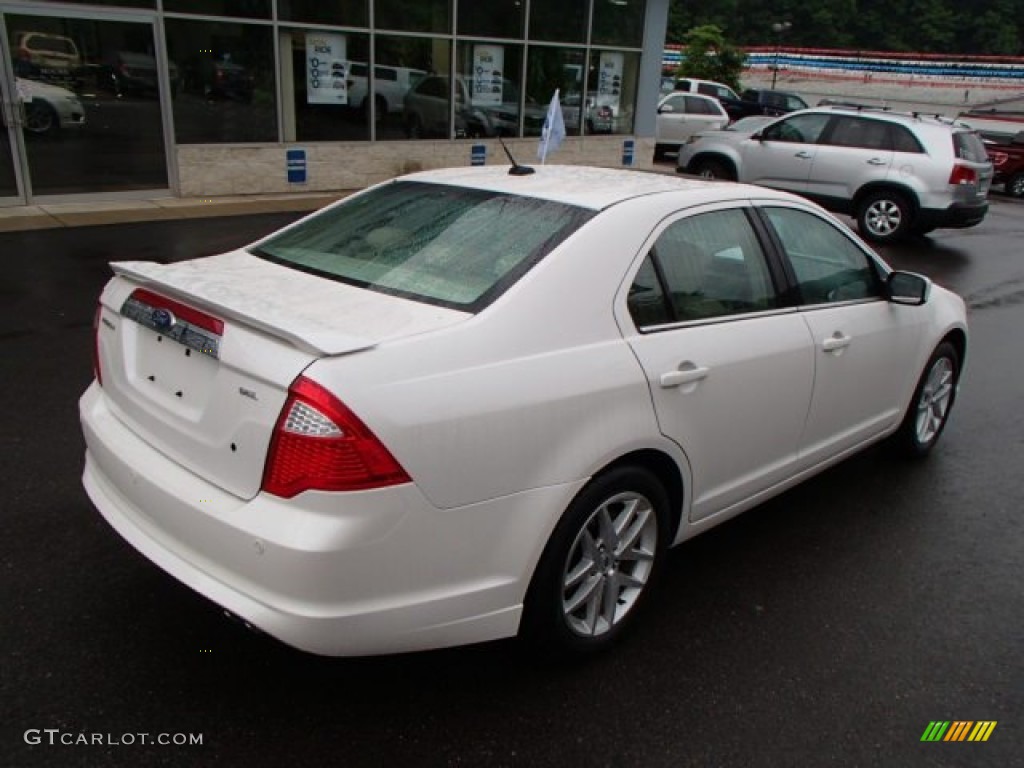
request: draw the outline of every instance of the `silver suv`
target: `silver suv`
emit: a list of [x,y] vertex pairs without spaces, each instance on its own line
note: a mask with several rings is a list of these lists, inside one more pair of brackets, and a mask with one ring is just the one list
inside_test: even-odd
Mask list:
[[979,224],[988,211],[988,191],[994,174],[983,143],[975,131],[946,118],[863,107],[833,107],[814,108],[791,113],[754,132],[706,132],[695,136],[679,150],[677,170],[709,178],[723,178],[791,191],[813,200],[831,210],[855,217],[862,237],[879,243],[893,241],[912,233],[923,234],[937,228],[964,228]]

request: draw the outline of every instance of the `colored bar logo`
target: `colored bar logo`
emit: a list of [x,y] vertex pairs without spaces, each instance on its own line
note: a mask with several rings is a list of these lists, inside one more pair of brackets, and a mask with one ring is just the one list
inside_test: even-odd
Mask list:
[[997,725],[997,721],[930,721],[921,738],[921,742],[935,742],[939,741],[956,742],[970,741],[975,742],[987,741]]

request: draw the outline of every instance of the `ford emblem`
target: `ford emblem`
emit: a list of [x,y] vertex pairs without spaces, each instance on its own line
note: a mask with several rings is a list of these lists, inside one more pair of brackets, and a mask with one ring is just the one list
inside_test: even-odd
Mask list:
[[161,308],[153,309],[151,317],[153,324],[156,330],[164,332],[168,331],[176,322],[176,318],[169,310]]

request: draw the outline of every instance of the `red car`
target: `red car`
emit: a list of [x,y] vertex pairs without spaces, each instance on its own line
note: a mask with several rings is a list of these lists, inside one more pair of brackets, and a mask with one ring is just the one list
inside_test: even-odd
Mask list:
[[1015,136],[1009,143],[999,143],[986,140],[986,149],[994,169],[993,184],[1003,184],[1006,194],[1015,197],[1024,197],[1024,130]]

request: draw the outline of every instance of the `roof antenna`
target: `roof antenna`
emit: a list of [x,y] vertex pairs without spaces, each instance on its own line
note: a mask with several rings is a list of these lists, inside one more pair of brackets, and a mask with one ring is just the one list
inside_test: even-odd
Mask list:
[[535,173],[535,169],[531,167],[519,165],[516,161],[507,147],[504,143],[500,135],[497,136],[499,143],[507,156],[511,164],[511,167],[508,173],[514,176],[523,176]]

